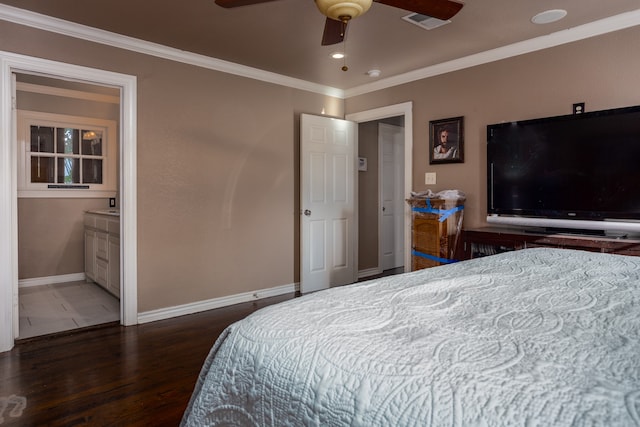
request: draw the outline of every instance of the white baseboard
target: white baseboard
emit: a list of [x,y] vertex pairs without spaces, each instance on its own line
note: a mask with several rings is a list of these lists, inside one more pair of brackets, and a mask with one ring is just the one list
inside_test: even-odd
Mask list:
[[382,270],[376,267],[372,268],[358,271],[358,277],[359,279],[364,278],[382,273]]
[[299,284],[295,283],[294,284],[284,285],[272,288],[254,291],[223,297],[186,304],[138,313],[138,324],[147,323],[200,312],[228,306],[241,303],[297,292],[299,289]]
[[85,272],[75,273],[63,275],[51,276],[35,278],[25,279],[20,279],[17,285],[21,288],[40,286],[44,285],[77,281],[82,281],[86,279]]

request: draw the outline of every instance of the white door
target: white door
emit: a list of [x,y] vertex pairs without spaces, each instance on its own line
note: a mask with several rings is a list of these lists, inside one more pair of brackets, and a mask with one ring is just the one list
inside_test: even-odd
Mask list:
[[403,211],[404,207],[403,191],[404,183],[404,128],[383,123],[378,124],[378,139],[380,166],[380,180],[379,184],[381,209],[380,236],[381,266],[382,271],[403,266],[404,262],[404,235],[403,231],[404,221]]
[[356,194],[355,179],[355,148],[356,142],[355,123],[338,119],[301,114],[301,164],[300,168],[301,180],[301,293],[307,293],[357,281],[356,270],[356,240],[355,207]]

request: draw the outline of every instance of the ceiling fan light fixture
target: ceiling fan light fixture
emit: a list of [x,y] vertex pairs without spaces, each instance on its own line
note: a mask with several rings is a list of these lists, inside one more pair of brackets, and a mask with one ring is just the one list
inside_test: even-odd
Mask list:
[[361,15],[368,11],[371,6],[373,0],[315,0],[316,6],[322,14],[332,19],[339,21],[343,21],[351,19]]

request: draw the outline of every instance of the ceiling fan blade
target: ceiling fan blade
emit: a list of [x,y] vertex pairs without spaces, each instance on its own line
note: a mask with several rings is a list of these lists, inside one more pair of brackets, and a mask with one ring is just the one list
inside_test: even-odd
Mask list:
[[448,20],[458,13],[463,6],[463,4],[452,0],[373,0],[376,2],[413,12],[433,17],[442,20]]
[[340,43],[344,40],[347,24],[330,18],[326,18],[322,41],[322,46],[332,45],[335,44]]
[[219,6],[227,8],[232,8],[241,6],[245,6],[257,4],[267,2],[274,1],[276,0],[215,0],[215,3]]

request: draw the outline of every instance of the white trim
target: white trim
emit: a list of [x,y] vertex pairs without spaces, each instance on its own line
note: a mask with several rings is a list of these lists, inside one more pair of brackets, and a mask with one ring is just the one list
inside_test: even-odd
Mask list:
[[74,273],[62,275],[50,276],[34,278],[24,279],[20,279],[18,283],[19,287],[23,288],[41,286],[50,284],[54,284],[71,282],[82,281],[87,280],[84,272],[79,273]]
[[[17,114],[18,172],[18,198],[83,198],[116,197],[118,184],[117,175],[118,152],[117,147],[117,122],[113,120],[100,119],[88,117],[18,109]],[[40,183],[31,181],[31,162],[32,156],[47,156],[56,160],[62,157],[68,157],[69,154],[60,153],[55,150],[51,153],[31,153],[31,147],[30,130],[33,125],[54,127],[52,128],[68,127],[80,130],[93,130],[101,132],[102,138],[102,153],[99,157],[103,164],[101,180],[99,184],[84,184],[87,188],[83,189],[47,188],[50,184],[59,184],[55,182]],[[83,159],[89,158],[89,153],[79,152],[72,157]]]
[[238,294],[191,303],[139,313],[138,320],[139,323],[147,323],[201,312],[256,300],[297,292],[298,288],[297,284],[286,285]]
[[100,70],[0,51],[0,352],[11,350],[14,344],[13,295],[17,295],[18,279],[17,214],[17,194],[16,149],[13,143],[12,100],[12,73],[29,73],[119,88],[121,93],[120,148],[121,167],[120,173],[121,227],[121,283],[123,287],[121,297],[121,322],[125,325],[137,324],[137,187],[136,155],[137,151],[137,81],[135,76]]
[[68,199],[80,198],[84,199],[91,198],[114,198],[118,195],[116,190],[97,190],[83,189],[78,191],[62,189],[46,189],[42,190],[34,190],[20,191],[19,198],[70,198]]
[[17,253],[17,220],[16,147],[11,142],[13,138],[12,113],[12,107],[15,103],[12,92],[12,80],[9,65],[4,57],[0,56],[0,352],[10,350],[14,343],[14,312],[13,308],[15,296],[14,287],[17,288],[18,276]]
[[[410,198],[412,189],[412,175],[413,165],[412,161],[413,147],[413,128],[412,101],[388,106],[356,113],[347,114],[345,119],[358,123],[376,120],[391,117],[404,115],[404,199]],[[411,268],[411,212],[407,203],[404,204],[404,244],[405,248],[404,259],[404,269],[408,272]]]
[[640,25],[640,9],[624,13],[546,35],[467,56],[380,80],[345,90],[344,98],[348,98],[427,78],[508,58],[573,42],[592,37]]
[[381,268],[374,267],[374,268],[367,269],[361,270],[358,271],[358,279],[366,278],[372,276],[380,274],[383,272]]
[[16,91],[35,93],[46,95],[70,98],[112,104],[119,104],[120,101],[118,96],[114,96],[97,93],[92,93],[69,89],[47,86],[36,84],[21,82],[17,82],[16,87]]
[[257,80],[344,99],[435,76],[552,47],[640,25],[640,9],[623,13],[568,29],[449,61],[376,81],[344,90],[258,69],[133,38],[90,27],[6,5],[0,3],[0,19],[38,29],[170,60]]

